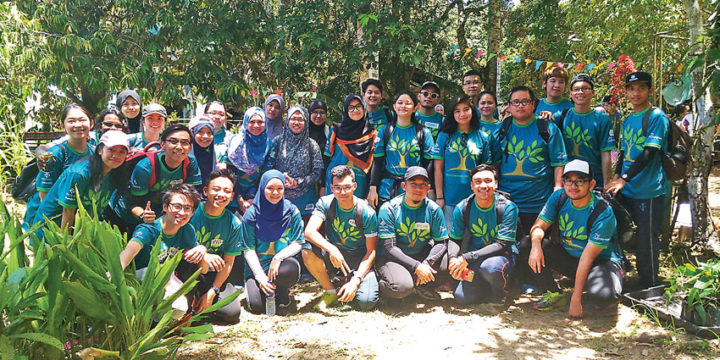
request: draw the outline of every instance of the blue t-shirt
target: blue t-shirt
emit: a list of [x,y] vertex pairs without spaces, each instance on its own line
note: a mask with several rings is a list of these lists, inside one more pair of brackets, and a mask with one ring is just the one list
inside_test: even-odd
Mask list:
[[538,134],[537,117],[535,116],[532,121],[524,125],[519,125],[513,120],[507,135],[500,144],[503,154],[500,164],[500,174],[499,190],[509,193],[521,212],[528,213],[538,213],[542,208],[551,193],[554,186],[554,167],[563,166],[567,163],[567,158],[564,141],[558,127],[552,122],[548,120],[549,144]]
[[131,149],[135,148],[142,149],[149,143],[145,138],[143,132],[139,132],[137,133],[129,134],[127,135],[129,143],[129,145]]
[[[305,244],[303,221],[299,210],[293,204],[293,208],[290,222],[285,231],[278,240],[271,242],[264,242],[259,240],[256,235],[256,229],[245,221],[248,214],[255,211],[255,207],[250,207],[245,214],[241,226],[243,242],[243,251],[252,250],[256,252],[262,266],[263,270],[267,272],[273,257],[276,254],[293,242],[301,244]],[[245,280],[254,275],[246,261],[244,272]]]
[[46,163],[46,171],[39,171],[39,172],[36,178],[36,189],[40,192],[48,192],[58,179],[63,172],[73,164],[84,157],[93,153],[95,149],[95,146],[88,143],[85,152],[77,152],[70,147],[66,141],[53,146],[47,150],[54,157]]
[[379,212],[378,220],[379,224],[379,240],[395,237],[397,246],[407,255],[418,255],[429,245],[433,242],[441,242],[448,239],[448,235],[442,209],[432,200],[425,198],[421,204],[416,207],[411,207],[405,203],[403,194],[383,204]]
[[[196,161],[194,157],[189,157],[189,163],[187,169],[187,178],[183,180],[183,166],[182,164],[173,170],[169,170],[164,163],[164,152],[160,152],[158,157],[159,161],[154,165],[159,167],[159,175],[155,180],[155,184],[150,188],[148,187],[153,171],[149,158],[145,158],[139,161],[132,173],[130,181],[130,196],[135,197],[147,196],[151,204],[151,208],[157,214],[162,214],[162,208],[161,199],[164,192],[177,184],[185,183],[191,185],[199,185],[202,181],[200,171]],[[126,221],[131,224],[137,224],[141,221],[131,214],[131,204],[129,199],[125,199],[121,196],[115,196],[113,206],[117,214]]]
[[[450,230],[450,237],[457,240],[463,240],[465,230],[469,230],[471,236],[467,248],[462,250],[464,252],[476,251],[488,245],[498,241],[515,242],[517,228],[518,212],[518,207],[512,202],[507,199],[500,224],[497,223],[496,205],[498,200],[498,195],[495,193],[495,199],[491,207],[487,209],[481,209],[474,200],[470,208],[469,220],[470,224],[469,227],[464,222],[463,212],[469,199],[475,199],[469,197],[460,202],[454,209],[452,226]],[[513,252],[518,253],[517,245],[513,244],[512,248]]]
[[242,250],[241,221],[231,212],[225,208],[220,216],[211,216],[206,213],[204,203],[201,203],[199,207],[194,214],[190,221],[196,232],[198,243],[206,247],[209,253],[219,255],[237,256],[242,254]]
[[436,143],[432,151],[432,158],[444,161],[443,178],[443,194],[447,205],[454,206],[471,193],[470,185],[471,179],[470,172],[480,164],[492,164],[492,153],[488,135],[478,129],[467,133],[457,131],[451,135],[442,131],[438,136]]
[[480,124],[479,129],[488,135],[490,141],[490,145],[492,156],[492,163],[497,164],[501,161],[502,152],[500,148],[500,144],[497,140],[499,131],[502,126],[502,121],[491,122],[487,122],[480,120]]
[[102,214],[105,208],[108,206],[110,197],[115,189],[113,187],[110,180],[111,176],[104,176],[100,181],[97,187],[90,186],[91,175],[88,160],[82,160],[74,164],[64,171],[60,177],[52,187],[45,197],[36,213],[34,223],[42,222],[46,217],[54,221],[59,225],[61,224],[62,213],[64,208],[69,209],[78,209],[77,197],[79,194],[82,205],[89,213],[93,213],[93,199],[97,199],[97,214]]
[[[336,208],[335,217],[330,227],[331,231],[326,236],[329,242],[341,249],[353,253],[358,253],[365,254],[367,250],[366,243],[366,237],[376,237],[378,234],[378,227],[376,213],[363,199],[354,198],[355,204],[353,208],[348,210],[342,209],[336,201]],[[326,221],[329,208],[335,195],[327,195],[320,198],[317,203],[312,214]],[[355,206],[361,206],[362,210],[363,230],[362,235],[358,226],[356,227],[354,213]],[[322,228],[326,228],[324,224]]]
[[[667,152],[667,139],[669,128],[669,120],[662,110],[656,109],[652,112],[648,120],[647,135],[642,132],[642,118],[650,108],[638,113],[632,113],[623,121],[621,149],[625,152],[622,161],[622,173],[626,172],[638,156],[644,151],[644,147],[653,147]],[[632,199],[651,199],[668,193],[672,185],[667,179],[659,154],[653,157],[640,172],[633,177],[621,190],[622,194]]]
[[130,241],[135,241],[143,246],[134,259],[136,269],[141,269],[147,267],[149,262],[151,252],[158,238],[161,237],[161,252],[158,256],[161,264],[167,259],[173,257],[179,251],[188,250],[198,245],[195,229],[189,223],[183,226],[173,235],[166,235],[162,229],[162,216],[150,224],[142,223],[136,227],[134,232]]
[[431,115],[423,115],[419,110],[415,112],[415,116],[416,120],[431,132],[433,139],[437,139],[439,132],[443,122],[443,116],[439,113],[435,112]]
[[619,264],[622,264],[622,253],[617,241],[610,241],[617,236],[616,221],[612,208],[608,206],[595,220],[590,233],[586,227],[588,219],[599,200],[593,192],[592,199],[587,205],[581,208],[576,208],[568,197],[560,209],[560,199],[564,189],[559,189],[551,195],[538,217],[551,225],[557,221],[563,247],[570,255],[576,258],[580,258],[588,242],[593,244],[604,250],[598,255],[598,259],[610,260]]
[[548,103],[546,99],[540,99],[538,106],[534,114],[538,114],[542,111],[548,111],[552,113],[553,119],[557,120],[565,109],[570,109],[574,107],[573,103],[568,99],[563,98],[563,99],[555,103]]
[[[421,165],[421,150],[424,159],[432,159],[431,154],[434,144],[432,135],[427,128],[423,128],[423,145],[421,149],[417,140],[415,125],[414,123],[404,127],[396,125],[393,132],[388,139],[388,144],[384,144],[383,136],[381,135],[376,138],[374,156],[385,156],[385,168],[391,175],[402,177],[405,173],[408,167]],[[392,196],[391,191],[395,180],[391,178],[382,178],[378,193],[380,197],[388,199]],[[383,134],[386,126],[382,126],[378,131],[379,134]],[[404,193],[399,187],[397,195]]]
[[600,187],[604,186],[601,157],[602,153],[614,149],[614,139],[611,122],[608,115],[597,110],[592,110],[587,113],[579,114],[573,108],[567,113],[563,123],[563,127],[562,132],[569,160],[580,159],[588,162],[593,172],[594,179],[596,180],[596,186]]
[[[331,158],[326,170],[326,178],[325,185],[327,183],[325,195],[331,194],[331,190],[329,184],[332,184],[332,181],[330,172],[333,167],[340,165],[345,165],[352,169],[355,174],[355,179],[357,186],[354,195],[360,198],[365,198],[368,190],[368,175],[361,168],[357,166],[345,156],[340,147],[336,142],[332,145],[334,146],[333,153],[330,152],[331,140],[330,142],[333,132],[332,127],[328,135],[328,139],[324,151],[324,155]],[[374,143],[377,144],[379,140],[377,136]]]
[[389,119],[387,117],[386,108],[379,107],[379,109],[373,112],[368,111],[368,116],[370,124],[376,129],[383,125],[387,124]]
[[214,149],[216,157],[216,160],[220,161],[227,153],[229,141],[225,141],[230,139],[232,134],[228,135],[226,128],[222,128],[216,133],[214,133]]

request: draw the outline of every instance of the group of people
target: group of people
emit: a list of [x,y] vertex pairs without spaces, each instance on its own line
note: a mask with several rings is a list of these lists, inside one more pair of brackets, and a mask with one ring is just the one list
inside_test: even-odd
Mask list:
[[[213,101],[186,125],[166,123],[166,109],[157,103],[143,104],[137,92],[128,89],[117,95],[117,105],[102,112],[95,122],[83,107],[73,104],[63,109],[62,126],[67,134],[37,154],[41,170],[36,180],[37,194],[28,202],[25,225],[35,243],[52,243],[57,235],[45,232],[47,221],[71,232],[79,203],[128,234],[128,244],[119,257],[124,268],[133,265],[142,280],[154,246],[161,246],[159,261],[182,255],[176,274],[181,281],[200,269],[199,282],[188,302],[188,311],[200,311],[244,285],[249,311],[261,314],[270,295],[282,310],[295,303],[289,291],[307,270],[325,291],[315,306],[321,311],[338,302],[355,304],[362,310],[374,309],[381,299],[403,299],[414,293],[425,299],[439,299],[438,287],[451,290],[457,303],[502,302],[513,279],[529,291],[548,292],[535,307],[546,310],[562,302],[551,269],[575,280],[568,314],[582,317],[584,304],[602,307],[615,303],[622,291],[625,268],[612,208],[604,202],[602,192],[619,195],[638,226],[637,267],[643,288],[657,285],[660,221],[670,184],[660,163],[660,152],[667,149],[668,118],[648,101],[653,88],[649,73],[637,72],[626,77],[626,93],[634,112],[622,121],[621,139],[616,139],[610,115],[594,107],[595,83],[587,73],[570,78],[566,69],[554,66],[544,73],[545,97],[538,100],[528,86],[513,87],[507,98],[509,116],[498,120],[498,96],[484,89],[480,74],[471,70],[462,75],[463,94],[453,97],[440,114],[441,87],[431,80],[421,85],[418,94],[403,90],[393,96],[391,109],[380,106],[385,92],[381,82],[371,78],[362,83],[360,94],[349,94],[344,101],[340,120],[334,123],[327,122],[327,105],[316,98],[306,107],[296,104],[288,108],[280,95],[270,95],[261,107],[246,108],[241,128],[234,134],[226,128],[228,113],[222,101]],[[213,314],[218,321],[233,322],[238,320],[241,306],[237,300]],[[620,150],[614,171],[610,152]],[[570,101],[563,96],[569,84]]]

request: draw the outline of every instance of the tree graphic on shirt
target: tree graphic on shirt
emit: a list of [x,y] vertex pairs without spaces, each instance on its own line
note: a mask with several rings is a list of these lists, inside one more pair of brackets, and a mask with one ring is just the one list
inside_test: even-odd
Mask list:
[[349,224],[345,222],[341,222],[339,218],[336,217],[332,223],[332,227],[335,232],[340,239],[341,245],[345,246],[348,239],[352,238],[356,238],[360,236],[360,233],[358,228]]
[[492,228],[488,231],[488,223],[483,223],[482,218],[478,218],[476,223],[470,226],[470,231],[474,238],[479,238],[483,243],[483,247],[491,243],[490,239],[497,238],[497,226]]
[[452,153],[457,153],[460,159],[458,166],[449,170],[471,171],[467,168],[466,163],[467,158],[471,155],[471,153],[466,145],[464,146],[460,137],[456,137],[448,146],[448,151]]
[[585,145],[586,147],[590,148],[591,135],[588,135],[589,129],[582,130],[582,128],[575,123],[571,123],[570,125],[565,127],[564,133],[566,138],[572,141],[573,145],[572,154],[577,157],[580,156],[579,149],[581,145]]
[[529,146],[525,147],[525,141],[523,140],[518,141],[515,135],[506,142],[506,149],[509,156],[513,156],[515,159],[516,166],[513,172],[504,175],[515,175],[519,176],[532,177],[532,175],[528,175],[523,172],[523,166],[526,160],[532,163],[538,163],[542,161],[546,161],[546,159],[541,155],[542,149],[537,140],[533,141]]
[[634,148],[638,150],[642,151],[646,140],[646,138],[642,133],[642,129],[637,129],[637,133],[631,128],[627,128],[623,133],[622,140],[624,145],[625,153],[625,161],[633,162],[635,160],[631,158],[631,150]]
[[213,238],[211,240],[212,233],[206,229],[205,224],[198,230],[196,230],[196,234],[198,241],[198,243],[206,247],[210,253],[217,253],[221,245],[213,247],[212,245],[212,241],[220,238],[220,234],[218,234]]
[[558,224],[560,233],[562,238],[565,243],[571,247],[582,249],[584,249],[584,247],[575,243],[571,240],[576,239],[582,241],[587,241],[588,237],[584,232],[586,227],[581,226],[573,231],[573,227],[575,224],[573,220],[570,220],[568,212],[566,214],[559,216],[559,220]]
[[400,224],[397,231],[398,235],[407,237],[408,241],[408,247],[414,247],[418,240],[427,237],[430,233],[430,229],[425,229],[421,230],[416,228],[414,223],[412,222],[410,218],[406,217],[404,221]]
[[419,147],[416,141],[406,141],[405,139],[391,138],[387,146],[387,152],[396,152],[400,158],[400,163],[395,167],[404,169],[408,167],[406,164],[406,160],[407,156],[412,156],[415,152],[419,152]]
[[289,243],[288,238],[290,230],[290,226],[288,226],[282,236],[276,241],[270,242],[269,245],[268,249],[264,252],[257,254],[260,255],[275,255],[276,253],[275,245],[278,243]]

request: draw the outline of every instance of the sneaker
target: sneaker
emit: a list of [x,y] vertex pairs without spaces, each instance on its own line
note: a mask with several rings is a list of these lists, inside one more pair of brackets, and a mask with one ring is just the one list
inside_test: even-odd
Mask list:
[[522,284],[522,290],[523,294],[526,294],[531,295],[537,293],[537,288],[532,284],[528,284],[524,283],[526,284]]
[[327,308],[336,303],[338,297],[336,293],[326,292],[325,291],[320,299],[320,300],[314,307],[315,310],[319,311],[323,311],[327,310]]
[[419,286],[414,288],[416,294],[424,300],[433,301],[441,300],[441,295],[434,289],[429,287],[423,286]]
[[542,299],[532,306],[535,310],[544,311],[548,311],[561,306],[569,304],[569,299],[565,294],[558,292],[554,292],[548,291],[543,295]]

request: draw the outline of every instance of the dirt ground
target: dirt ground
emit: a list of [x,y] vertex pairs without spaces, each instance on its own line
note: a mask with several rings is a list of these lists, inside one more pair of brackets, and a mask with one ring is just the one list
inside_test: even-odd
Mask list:
[[[538,297],[516,296],[505,305],[456,306],[449,292],[443,293],[443,300],[427,303],[414,296],[407,301],[382,304],[378,310],[365,313],[346,308],[332,309],[325,313],[314,312],[312,307],[322,293],[316,283],[300,285],[294,292],[298,303],[298,313],[287,316],[252,315],[245,310],[239,324],[231,326],[215,326],[216,337],[206,342],[189,344],[181,350],[178,359],[316,359],[321,360],[344,359],[436,359],[440,358],[519,359],[720,359],[719,339],[704,339],[685,334],[684,329],[658,323],[654,317],[621,303],[616,310],[599,312],[585,309],[585,319],[576,320],[566,317],[567,306],[546,313],[532,309],[532,304]],[[720,216],[720,171],[716,167],[710,179],[710,204],[714,216]]]

